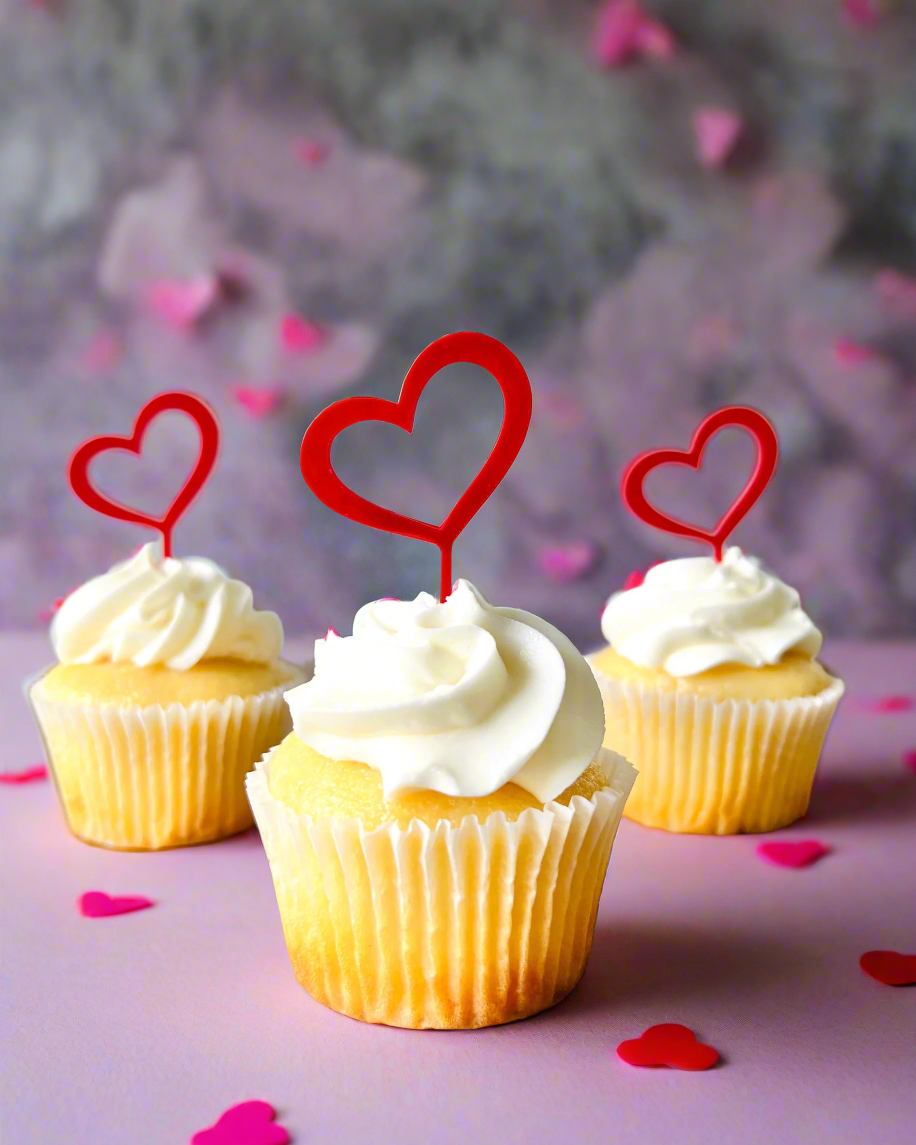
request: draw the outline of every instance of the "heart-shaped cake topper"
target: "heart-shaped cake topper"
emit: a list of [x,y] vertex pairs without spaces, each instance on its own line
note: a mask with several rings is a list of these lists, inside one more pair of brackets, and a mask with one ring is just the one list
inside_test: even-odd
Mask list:
[[[301,471],[308,486],[327,506],[350,519],[390,533],[422,540],[439,547],[441,558],[440,600],[445,600],[452,587],[451,560],[455,540],[500,483],[521,449],[531,420],[532,400],[530,382],[520,362],[504,344],[480,332],[458,332],[443,336],[428,346],[417,358],[405,376],[398,402],[367,396],[350,397],[332,404],[317,416],[304,434],[300,454]],[[334,439],[345,429],[359,422],[378,421],[394,425],[409,433],[413,432],[417,402],[430,379],[447,365],[464,362],[480,366],[492,375],[503,392],[505,408],[500,434],[486,462],[440,526],[421,521],[374,504],[348,488],[335,473],[330,459]]]
[[[68,474],[72,491],[89,507],[106,516],[151,527],[162,533],[164,554],[168,558],[172,553],[171,534],[177,522],[206,482],[215,463],[219,444],[219,426],[215,414],[207,403],[195,394],[184,392],[167,392],[155,396],[140,410],[130,438],[111,435],[93,438],[81,444],[70,460]],[[143,437],[149,425],[157,416],[169,410],[184,413],[194,421],[200,433],[200,452],[196,465],[165,515],[159,520],[100,494],[90,482],[88,471],[90,463],[98,454],[110,450],[121,450],[140,455]]]
[[[645,452],[630,462],[622,478],[622,498],[631,512],[646,523],[672,534],[688,537],[708,543],[713,547],[716,561],[720,561],[727,538],[760,497],[773,475],[778,457],[778,440],[774,427],[762,413],[749,407],[729,406],[720,409],[706,416],[696,429],[689,450],[662,449]],[[707,443],[719,430],[731,427],[745,429],[754,439],[757,446],[757,459],[750,477],[742,491],[711,532],[680,521],[661,512],[649,503],[643,491],[643,484],[649,472],[665,464],[685,465],[698,470]]]

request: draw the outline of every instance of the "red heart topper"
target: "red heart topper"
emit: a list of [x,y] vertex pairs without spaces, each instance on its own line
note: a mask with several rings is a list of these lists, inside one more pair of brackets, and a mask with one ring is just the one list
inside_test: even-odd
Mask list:
[[[703,419],[694,434],[689,450],[662,449],[645,452],[630,462],[622,478],[622,497],[629,510],[641,520],[671,534],[693,538],[712,545],[716,561],[720,561],[727,538],[760,497],[774,474],[778,457],[778,440],[774,427],[762,413],[749,407],[730,406],[715,411]],[[714,434],[726,427],[743,428],[754,438],[758,451],[755,467],[744,488],[712,532],[681,522],[654,508],[645,497],[643,484],[649,472],[663,464],[676,464],[698,469],[707,443]]]
[[[458,332],[443,336],[429,345],[417,358],[405,376],[398,402],[367,396],[354,397],[335,402],[320,413],[306,430],[300,452],[300,467],[306,483],[321,501],[347,518],[390,533],[425,541],[439,547],[441,558],[440,600],[445,600],[452,586],[451,564],[453,543],[503,479],[521,449],[531,420],[532,402],[530,383],[522,365],[505,345],[482,333]],[[490,456],[443,522],[439,526],[415,519],[374,504],[349,489],[335,474],[330,457],[334,439],[345,429],[364,420],[390,423],[412,434],[418,400],[431,378],[447,365],[461,362],[478,365],[489,372],[501,387],[505,404],[503,423]]]
[[[162,533],[164,554],[168,558],[172,553],[171,536],[175,525],[204,485],[215,463],[219,445],[219,426],[215,414],[207,403],[195,394],[183,392],[166,392],[153,397],[141,410],[136,419],[131,437],[101,436],[88,440],[77,449],[70,460],[68,474],[72,491],[89,507],[109,517],[152,527]],[[160,520],[149,516],[102,495],[91,484],[88,472],[91,461],[100,453],[115,449],[140,454],[143,437],[149,425],[157,416],[166,411],[181,411],[193,420],[200,432],[200,453],[195,466],[183,487],[164,516]]]

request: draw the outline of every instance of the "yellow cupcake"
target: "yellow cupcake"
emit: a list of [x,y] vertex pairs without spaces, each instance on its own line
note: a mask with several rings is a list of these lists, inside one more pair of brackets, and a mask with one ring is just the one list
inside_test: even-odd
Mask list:
[[67,598],[52,623],[52,639],[60,661],[28,688],[66,819],[73,833],[88,843],[124,850],[151,850],[213,841],[246,829],[253,823],[244,791],[244,777],[257,760],[286,734],[290,726],[282,692],[305,678],[299,669],[279,659],[283,632],[276,614],[254,611],[248,586],[229,579],[211,561],[163,559],[160,546],[149,544],[128,561],[82,586]]
[[474,1028],[524,1018],[556,1003],[575,986],[585,968],[609,855],[633,773],[626,761],[602,748],[601,700],[584,660],[557,630],[527,613],[491,608],[469,584],[461,582],[442,606],[424,593],[413,602],[378,601],[357,613],[353,637],[317,641],[315,680],[288,693],[295,730],[247,777],[248,792],[269,859],[290,958],[298,981],[320,1002],[356,1019],[412,1028]]
[[589,658],[604,699],[606,725],[605,744],[627,755],[640,773],[624,813],[641,824],[684,833],[725,834],[769,831],[790,824],[805,813],[827,727],[845,688],[816,661],[822,636],[801,609],[797,593],[760,568],[757,562],[731,547],[718,564],[709,558],[669,561],[650,570],[642,586],[611,597],[601,623],[611,645]]

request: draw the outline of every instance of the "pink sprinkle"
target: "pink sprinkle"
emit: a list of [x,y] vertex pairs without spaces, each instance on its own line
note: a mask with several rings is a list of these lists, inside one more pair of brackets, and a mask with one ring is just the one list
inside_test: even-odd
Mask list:
[[280,340],[283,347],[289,354],[302,354],[314,351],[326,340],[327,335],[324,329],[291,312],[283,317],[280,324]]
[[578,541],[564,546],[542,548],[538,556],[538,562],[541,572],[550,580],[556,583],[570,583],[583,577],[594,565],[597,554],[596,546],[590,541]]
[[114,368],[121,359],[122,349],[119,341],[112,331],[103,329],[98,331],[85,347],[80,357],[80,366],[84,372],[94,374],[103,374]]
[[711,169],[722,166],[731,154],[743,130],[743,120],[741,116],[727,109],[712,107],[699,108],[694,114],[693,121],[697,158],[704,167]]
[[280,406],[286,397],[286,391],[281,387],[275,386],[262,388],[235,387],[230,391],[232,396],[250,417],[257,419],[264,418]]
[[904,695],[889,695],[871,698],[865,697],[859,698],[858,705],[861,709],[869,712],[882,714],[891,713],[907,712],[916,708],[916,701],[913,697]]
[[330,153],[330,146],[326,143],[316,140],[304,139],[296,142],[293,148],[295,157],[310,166],[316,166],[322,164],[328,157]]
[[146,304],[162,320],[177,329],[187,330],[194,326],[214,304],[219,292],[219,281],[216,275],[209,273],[202,273],[188,280],[162,279],[149,284],[146,294]]
[[878,294],[882,301],[902,317],[916,318],[916,278],[893,269],[885,269],[875,275],[874,284]]
[[902,759],[903,765],[915,774],[916,774],[916,749],[910,749],[903,753]]
[[849,339],[841,338],[834,343],[834,355],[836,360],[840,365],[853,366],[875,360],[879,356],[870,347],[857,343]]
[[636,0],[609,0],[598,14],[592,38],[591,50],[596,62],[605,67],[618,67],[638,57],[662,59],[671,59],[675,50],[675,40],[669,29],[652,18],[642,10]]
[[0,773],[0,783],[11,785],[17,785],[26,783],[45,778],[48,774],[46,765],[42,763],[34,765],[22,770]]
[[847,22],[854,27],[863,28],[874,27],[880,21],[881,13],[877,4],[872,0],[843,0],[843,9]]

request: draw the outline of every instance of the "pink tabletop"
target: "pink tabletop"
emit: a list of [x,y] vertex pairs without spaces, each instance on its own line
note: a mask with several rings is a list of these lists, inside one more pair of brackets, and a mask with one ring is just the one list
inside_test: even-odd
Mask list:
[[[810,815],[779,838],[820,838],[834,853],[804,871],[774,868],[755,855],[757,838],[676,837],[624,822],[611,862],[588,972],[573,996],[549,1013],[514,1025],[477,1032],[414,1032],[362,1025],[323,1009],[296,986],[287,959],[265,856],[254,831],[221,844],[158,854],[118,854],[85,846],[68,835],[49,782],[1,788],[3,996],[2,1139],[4,1145],[182,1145],[230,1105],[253,1097],[271,1102],[296,1143],[310,1145],[435,1145],[473,1140],[508,1145],[835,1145],[911,1145],[916,1138],[916,989],[881,986],[859,970],[858,959],[869,948],[916,952],[916,777],[900,759],[916,742],[916,713],[874,714],[856,704],[856,697],[916,690],[916,646],[835,645],[827,659],[850,687],[834,726]],[[40,757],[39,741],[18,687],[22,677],[48,660],[46,644],[37,637],[0,638],[1,771],[23,768]],[[616,1044],[659,1022],[683,1022],[720,1050],[724,1063],[705,1074],[632,1068],[615,1058]],[[88,889],[153,897],[158,906],[135,914],[96,920],[80,917],[75,899]]]

